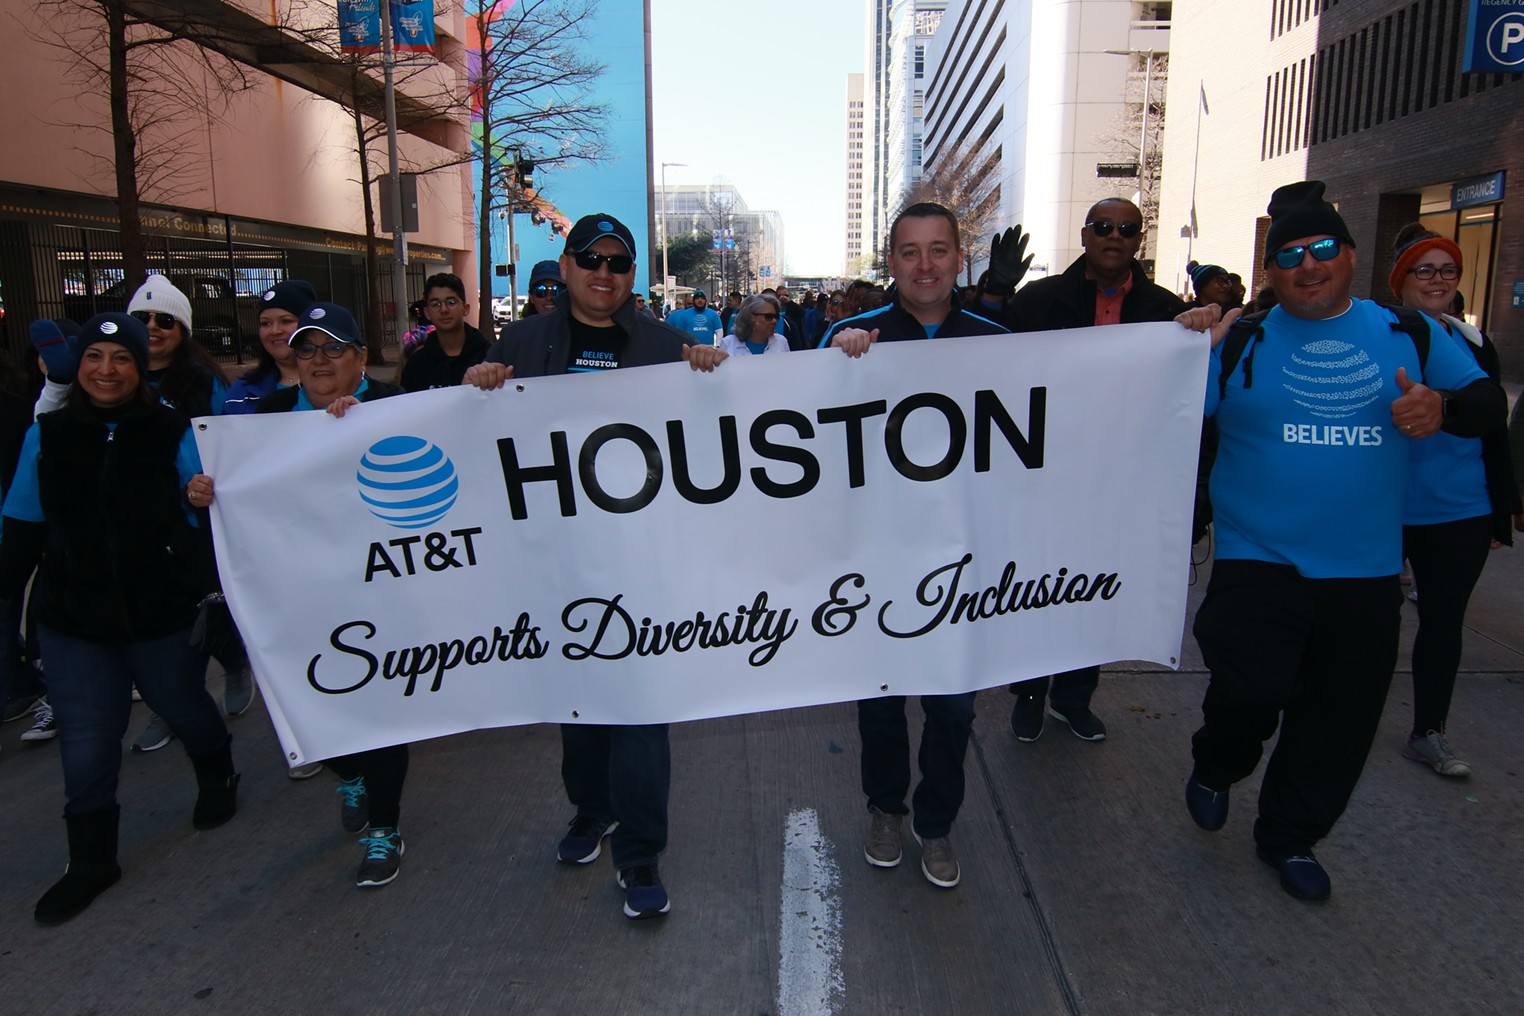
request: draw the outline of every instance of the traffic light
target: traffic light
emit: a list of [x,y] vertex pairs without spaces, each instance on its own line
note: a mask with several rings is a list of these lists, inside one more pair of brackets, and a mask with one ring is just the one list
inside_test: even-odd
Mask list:
[[529,160],[519,159],[515,164],[516,182],[524,200],[532,200],[536,195],[533,178],[535,163]]

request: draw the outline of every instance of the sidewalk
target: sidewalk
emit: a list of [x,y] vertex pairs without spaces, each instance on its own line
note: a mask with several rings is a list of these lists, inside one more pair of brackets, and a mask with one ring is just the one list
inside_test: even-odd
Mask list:
[[[552,852],[570,814],[559,785],[557,732],[548,726],[475,732],[416,746],[402,820],[408,848],[399,880],[378,891],[352,887],[360,848],[339,829],[332,777],[290,782],[261,705],[232,722],[243,779],[238,818],[211,833],[189,829],[195,781],[179,747],[123,758],[122,881],[70,924],[40,929],[30,919],[36,898],[62,870],[65,852],[56,746],[19,746],[20,723],[5,726],[0,754],[0,1010],[9,1013],[670,1013],[1199,1014],[1524,1012],[1518,933],[1524,922],[1519,720],[1524,713],[1524,548],[1495,552],[1475,597],[1450,733],[1476,775],[1453,783],[1399,756],[1411,700],[1407,667],[1414,608],[1404,606],[1404,652],[1381,733],[1347,816],[1319,851],[1334,879],[1334,899],[1321,906],[1290,900],[1254,854],[1249,835],[1258,776],[1236,788],[1228,827],[1211,835],[1192,826],[1181,799],[1205,676],[1189,636],[1179,675],[1141,664],[1108,668],[1095,701],[1111,732],[1102,744],[1081,743],[1056,724],[1037,743],[1018,744],[1006,726],[1011,698],[1002,688],[984,692],[968,762],[969,796],[954,835],[964,866],[960,888],[940,891],[922,879],[907,835],[906,863],[893,870],[870,869],[860,851],[867,820],[857,787],[855,711],[848,705],[703,721],[674,727],[673,838],[661,870],[673,894],[673,914],[658,923],[625,921],[606,855],[583,869],[554,864]],[[138,706],[129,735],[147,718]]]

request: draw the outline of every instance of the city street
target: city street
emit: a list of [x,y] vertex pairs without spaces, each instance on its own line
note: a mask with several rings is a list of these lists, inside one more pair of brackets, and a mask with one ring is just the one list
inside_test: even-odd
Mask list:
[[1524,639],[1519,630],[1524,551],[1496,551],[1474,599],[1450,735],[1476,774],[1452,783],[1399,756],[1411,695],[1406,662],[1415,613],[1404,605],[1404,653],[1380,735],[1350,811],[1319,852],[1334,878],[1334,899],[1323,906],[1291,900],[1253,854],[1250,833],[1257,777],[1236,789],[1232,815],[1221,834],[1198,831],[1184,812],[1182,792],[1205,674],[1189,637],[1181,674],[1118,665],[1105,671],[1095,706],[1111,728],[1106,742],[1082,743],[1054,720],[1037,743],[1018,744],[1007,727],[1011,698],[1002,688],[985,692],[967,764],[968,798],[953,834],[964,868],[960,888],[940,891],[920,877],[913,840],[899,869],[871,869],[861,855],[866,816],[857,789],[857,739],[850,705],[689,723],[673,730],[672,842],[661,868],[674,902],[666,920],[626,921],[606,855],[584,869],[554,863],[554,847],[570,814],[558,782],[559,739],[550,727],[484,731],[416,746],[404,804],[405,863],[395,884],[366,892],[351,885],[360,850],[339,828],[332,776],[290,782],[261,704],[232,722],[243,779],[238,818],[220,830],[191,832],[194,779],[179,746],[123,759],[122,880],[75,920],[55,929],[33,925],[31,907],[65,862],[61,783],[54,745],[19,746],[20,723],[6,726],[0,762],[0,1011],[19,1014],[251,1013],[1081,1013],[1092,1014],[1512,1012],[1524,1005],[1516,939],[1524,914],[1517,873],[1524,802],[1516,725],[1524,704]]

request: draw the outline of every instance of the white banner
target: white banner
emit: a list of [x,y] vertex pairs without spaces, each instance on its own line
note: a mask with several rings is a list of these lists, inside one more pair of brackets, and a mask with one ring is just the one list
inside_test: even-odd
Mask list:
[[1191,511],[1207,357],[1206,339],[1170,323],[1027,335],[883,344],[856,361],[833,350],[734,359],[703,375],[682,364],[513,381],[504,390],[440,389],[358,406],[341,420],[317,412],[197,420],[199,452],[216,485],[213,528],[223,581],[283,745],[294,762],[485,727],[549,721],[631,723],[676,721],[899,694],[962,692],[1117,659],[1177,664],[1185,612]]

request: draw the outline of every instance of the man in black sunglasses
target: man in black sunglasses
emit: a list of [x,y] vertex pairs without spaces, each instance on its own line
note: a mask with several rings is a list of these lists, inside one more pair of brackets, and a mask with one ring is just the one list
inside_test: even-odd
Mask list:
[[1266,739],[1281,731],[1264,773],[1253,834],[1259,858],[1278,872],[1283,890],[1301,900],[1324,900],[1331,894],[1330,878],[1311,851],[1340,818],[1358,781],[1379,723],[1399,649],[1403,518],[1409,490],[1409,458],[1427,454],[1423,441],[1441,430],[1466,438],[1503,425],[1507,396],[1432,320],[1425,331],[1408,332],[1392,309],[1350,297],[1355,263],[1354,237],[1317,180],[1279,187],[1272,196],[1264,265],[1279,305],[1224,343],[1240,313],[1211,306],[1186,311],[1179,320],[1199,330],[1211,325],[1213,346],[1205,410],[1219,422],[1220,445],[1210,484],[1217,552],[1205,600],[1197,612],[1193,630],[1210,674],[1185,794],[1188,813],[1200,828],[1215,832],[1227,821],[1230,787],[1256,770]]
[[[1090,207],[1079,236],[1084,253],[1061,274],[1029,283],[1006,302],[1005,319],[1014,332],[1031,332],[1128,323],[1172,320],[1187,307],[1174,293],[1150,281],[1136,257],[1145,231],[1142,213],[1131,201],[1112,197]],[[1078,738],[1096,742],[1106,737],[1106,727],[1090,708],[1099,678],[1098,665],[1010,685],[1010,690],[1016,697],[1010,721],[1014,735],[1022,742],[1035,741],[1043,731],[1046,714],[1063,721]]]
[[[484,362],[467,371],[464,382],[486,390],[501,388],[507,379],[599,371],[685,361],[695,370],[710,371],[728,355],[714,345],[699,345],[681,331],[636,310],[631,284],[636,277],[636,243],[630,230],[611,214],[598,213],[580,218],[569,233],[559,266],[568,288],[555,298],[557,313],[536,316],[506,326]],[[626,892],[623,914],[632,919],[661,917],[671,909],[668,894],[658,874],[658,857],[667,844],[670,777],[668,725],[567,724],[562,726],[562,774],[567,796],[577,811],[557,849],[557,859],[566,864],[590,864],[601,855],[603,839],[610,838],[618,885]]]

